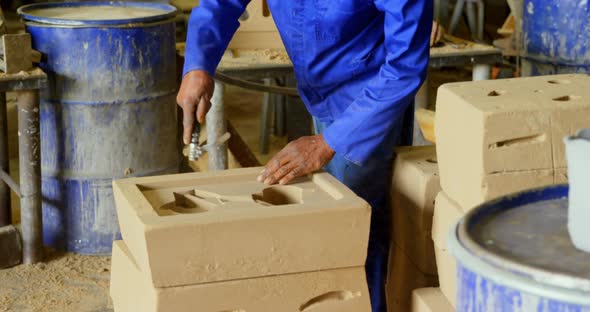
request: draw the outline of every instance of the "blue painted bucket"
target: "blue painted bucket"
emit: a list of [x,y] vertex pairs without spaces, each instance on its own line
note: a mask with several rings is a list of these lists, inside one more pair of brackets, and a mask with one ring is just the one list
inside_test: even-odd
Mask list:
[[590,4],[587,0],[567,1],[541,0],[524,0],[523,16],[523,48],[522,71],[523,76],[532,76],[573,73],[590,73]]
[[49,86],[42,93],[40,117],[41,121],[42,192],[43,196],[43,232],[45,245],[84,254],[110,254],[112,241],[120,237],[111,185],[112,179],[133,176],[155,175],[178,172],[180,156],[177,133],[175,96],[177,88],[174,16],[177,9],[167,4],[128,2],[77,2],[73,3],[44,3],[21,7],[18,11],[25,21],[27,30],[32,36],[33,48],[43,53],[41,67],[48,74]]
[[486,203],[467,214],[451,232],[448,239],[451,251],[457,260],[457,312],[515,311],[524,312],[531,311],[540,312],[567,311],[590,312],[590,255],[576,249],[570,240],[567,228],[568,186],[562,185],[528,191]]

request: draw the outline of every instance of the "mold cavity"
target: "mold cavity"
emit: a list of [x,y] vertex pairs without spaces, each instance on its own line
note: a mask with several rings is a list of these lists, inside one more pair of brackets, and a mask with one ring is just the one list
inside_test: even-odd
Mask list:
[[532,91],[535,93],[543,93],[543,90],[537,90],[539,89]]
[[571,95],[565,95],[567,96],[563,96],[552,99],[555,101],[560,101],[564,102],[565,101],[569,101],[576,100],[581,98],[581,96]]
[[300,187],[292,186],[273,186],[264,189],[261,194],[256,194],[252,195],[253,199],[257,202],[264,205],[280,205],[299,204],[303,203],[303,192]]
[[488,96],[498,96],[508,93],[504,90],[494,90],[490,92],[489,91]]
[[341,291],[332,291],[334,292],[329,292],[316,297],[311,299],[299,307],[299,311],[302,312],[307,311],[323,303],[337,301],[347,301],[361,296],[361,292]]
[[527,137],[514,138],[497,142],[489,145],[489,149],[502,148],[507,147],[511,147],[520,145],[540,143],[545,141],[546,139],[546,135],[544,134],[537,134],[539,135],[525,136]]
[[262,15],[265,17],[269,17],[270,15],[270,10],[268,6],[267,1],[263,1]]
[[564,79],[557,79],[553,80],[549,80],[548,83],[553,84],[570,84],[571,82],[570,80]]
[[161,208],[165,209],[169,209],[177,213],[185,214],[200,213],[207,212],[219,207],[219,204],[214,201],[203,198],[197,196],[192,193],[178,193],[174,192],[175,201],[166,205]]
[[247,21],[250,17],[249,13],[246,9],[241,16],[239,18],[240,21]]

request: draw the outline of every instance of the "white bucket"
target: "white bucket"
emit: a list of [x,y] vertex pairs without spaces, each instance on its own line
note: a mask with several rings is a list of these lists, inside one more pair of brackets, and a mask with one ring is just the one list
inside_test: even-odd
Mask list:
[[564,140],[566,147],[566,154],[568,165],[569,191],[568,224],[568,229],[572,242],[577,248],[586,252],[590,253],[590,128],[580,130],[576,136],[568,136]]

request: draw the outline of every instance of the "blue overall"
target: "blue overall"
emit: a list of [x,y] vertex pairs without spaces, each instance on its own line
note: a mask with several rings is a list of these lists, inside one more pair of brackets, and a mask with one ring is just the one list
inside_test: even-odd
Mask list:
[[[386,200],[389,189],[390,170],[394,146],[409,143],[407,134],[412,131],[403,125],[411,125],[413,97],[426,77],[433,10],[432,0],[268,0],[268,4],[288,54],[293,64],[300,96],[315,120],[317,130],[323,134],[326,142],[336,153],[335,159],[325,168],[373,206],[371,237],[367,263],[368,278],[374,312],[384,312],[383,280],[386,265],[389,228],[388,204]],[[199,7],[194,9],[190,17],[185,56],[184,74],[194,70],[204,70],[213,74],[231,38],[239,25],[238,20],[250,0],[201,0]]]

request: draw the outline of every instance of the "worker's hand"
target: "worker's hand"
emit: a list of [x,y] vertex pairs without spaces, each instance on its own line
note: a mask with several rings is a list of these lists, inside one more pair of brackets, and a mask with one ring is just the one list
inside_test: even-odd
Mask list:
[[193,130],[196,117],[200,124],[205,121],[205,117],[211,106],[210,99],[212,98],[214,89],[214,81],[206,71],[200,70],[196,70],[188,73],[184,76],[177,97],[177,103],[183,110],[183,125],[184,129],[183,138],[185,144],[189,144]]
[[322,135],[316,135],[314,136],[302,137],[290,143],[282,150],[270,160],[258,178],[258,182],[263,182],[268,185],[277,183],[286,184],[298,177],[303,176],[321,169],[325,165],[332,159],[335,153],[327,144]]
[[432,29],[430,40],[430,47],[432,47],[439,42],[440,42],[443,37],[445,33],[445,29],[437,22],[433,20]]

